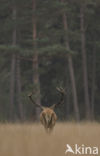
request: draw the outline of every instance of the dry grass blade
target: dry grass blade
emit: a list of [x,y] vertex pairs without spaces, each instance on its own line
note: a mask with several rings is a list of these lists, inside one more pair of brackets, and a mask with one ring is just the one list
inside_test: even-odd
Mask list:
[[[100,147],[100,124],[96,123],[80,123],[78,126],[77,124],[73,122],[73,123],[57,123],[52,134],[51,135],[47,135],[44,130],[42,126],[39,124],[0,124],[0,156],[52,156],[65,156],[66,144],[69,144],[73,149],[74,147],[74,145],[77,144],[80,146],[83,144],[86,146],[88,146],[92,147],[96,146]],[[73,156],[73,154],[67,153],[66,156]],[[88,154],[86,155],[82,154],[82,156],[91,156]],[[80,135],[79,133],[80,130]]]

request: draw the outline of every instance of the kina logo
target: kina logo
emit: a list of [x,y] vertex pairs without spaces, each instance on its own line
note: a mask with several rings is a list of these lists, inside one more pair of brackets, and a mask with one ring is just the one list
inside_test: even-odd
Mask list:
[[77,154],[75,155],[80,154],[80,155],[83,154],[94,155],[98,155],[98,147],[88,147],[83,144],[80,146],[79,147],[76,143],[74,146],[74,148],[73,148],[68,144],[66,144],[66,149],[65,154],[70,153]]

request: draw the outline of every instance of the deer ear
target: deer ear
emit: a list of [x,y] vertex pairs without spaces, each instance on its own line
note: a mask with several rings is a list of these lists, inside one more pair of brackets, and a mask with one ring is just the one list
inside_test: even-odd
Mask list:
[[54,105],[50,106],[50,109],[54,110],[56,105],[57,104],[52,104]]
[[45,110],[46,107],[42,106],[42,110]]

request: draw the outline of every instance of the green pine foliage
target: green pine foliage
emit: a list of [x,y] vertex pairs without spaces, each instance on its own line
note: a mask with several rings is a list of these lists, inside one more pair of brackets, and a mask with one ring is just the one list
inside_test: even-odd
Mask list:
[[[10,102],[9,98],[10,82],[10,75],[11,57],[13,53],[18,54],[20,58],[21,64],[21,78],[22,94],[21,94],[24,111],[26,120],[30,118],[30,114],[32,109],[36,109],[29,102],[27,95],[34,87],[32,80],[33,73],[32,64],[33,56],[34,52],[33,35],[33,23],[32,18],[33,12],[36,16],[37,32],[37,40],[36,38],[37,45],[37,49],[39,57],[39,71],[40,77],[41,97],[42,105],[49,106],[58,101],[59,97],[56,92],[56,86],[63,86],[66,90],[66,94],[68,93],[70,101],[69,105],[70,107],[69,111],[70,115],[70,119],[73,118],[73,108],[72,91],[70,79],[67,59],[68,55],[72,56],[75,72],[75,77],[78,94],[79,107],[81,116],[81,119],[84,119],[84,110],[83,81],[82,68],[81,45],[80,18],[80,6],[83,5],[85,6],[85,24],[86,44],[87,54],[89,90],[90,99],[91,101],[92,77],[92,73],[93,51],[95,48],[96,52],[96,69],[95,92],[95,115],[96,119],[100,119],[100,82],[100,22],[99,18],[100,12],[100,1],[87,0],[75,1],[74,0],[63,3],[57,0],[53,1],[54,0],[37,0],[36,9],[35,14],[32,10],[32,0],[28,0],[16,1],[16,6],[17,14],[15,24],[12,18],[12,9],[13,1],[1,0],[0,7],[0,120],[8,120],[9,116],[9,112]],[[68,20],[68,25],[69,29],[68,32],[65,32],[63,27],[62,16],[63,11],[67,12]],[[63,120],[66,119],[66,104],[69,104],[65,102],[63,106],[60,106],[60,112],[57,108],[57,113]],[[17,42],[16,46],[12,46],[12,34],[14,26],[16,24],[17,36]],[[64,40],[65,40],[64,36],[67,36],[68,34],[71,50],[69,51],[67,50],[65,44]],[[17,109],[16,116],[19,114]],[[16,101],[15,108],[16,108],[17,103]],[[67,80],[69,84],[67,86]]]

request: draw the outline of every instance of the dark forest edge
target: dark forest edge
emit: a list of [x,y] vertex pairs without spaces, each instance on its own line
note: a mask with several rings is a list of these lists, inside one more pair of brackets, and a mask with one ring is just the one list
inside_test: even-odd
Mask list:
[[66,92],[64,103],[56,109],[57,116],[58,116],[60,121],[74,121],[72,120],[81,121],[87,120],[94,121],[100,121],[100,51],[100,21],[99,17],[100,13],[100,0],[76,0],[78,1],[70,0],[65,1],[63,0],[46,0],[42,1],[38,0],[28,0],[30,1],[22,0],[23,1],[16,0],[12,1],[4,0],[6,1],[1,0],[0,9],[0,48],[0,122],[12,122],[19,121],[17,122],[34,121],[34,122],[39,118],[40,110],[36,109],[34,105],[32,105],[28,99],[27,94],[32,90],[34,94],[34,99],[37,103],[45,106],[49,106],[55,103],[59,99],[59,95],[56,92],[56,86],[65,88]]

